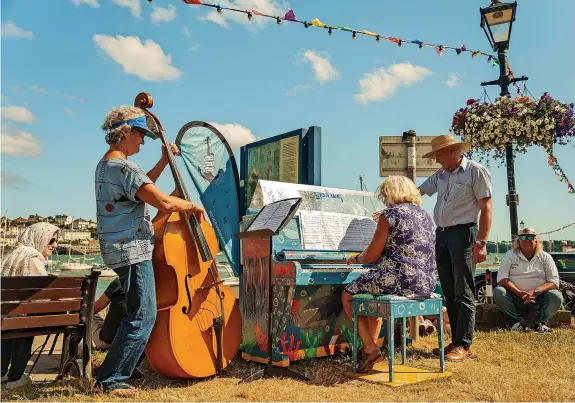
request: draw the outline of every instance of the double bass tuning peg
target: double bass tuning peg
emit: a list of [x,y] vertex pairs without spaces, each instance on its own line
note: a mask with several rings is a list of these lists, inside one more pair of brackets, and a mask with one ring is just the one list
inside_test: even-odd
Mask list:
[[134,106],[136,106],[142,108],[151,108],[153,105],[153,100],[152,95],[148,93],[142,92],[137,95],[134,102]]

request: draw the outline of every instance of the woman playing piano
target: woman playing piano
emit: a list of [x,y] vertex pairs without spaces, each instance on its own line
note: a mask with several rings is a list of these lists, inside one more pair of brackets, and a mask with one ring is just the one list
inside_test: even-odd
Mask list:
[[[379,218],[376,231],[370,244],[365,251],[348,260],[348,264],[353,263],[375,263],[375,268],[365,273],[346,286],[342,295],[342,303],[346,314],[351,321],[352,315],[352,298],[354,294],[367,293],[374,295],[395,295],[409,297],[430,295],[434,290],[436,281],[435,270],[435,225],[431,216],[420,207],[422,202],[418,188],[409,178],[402,176],[390,176],[378,187],[378,193],[387,207]],[[358,332],[363,344],[363,357],[358,365],[357,372],[368,372],[382,357],[377,342],[382,323],[381,318],[360,316],[358,320]]]

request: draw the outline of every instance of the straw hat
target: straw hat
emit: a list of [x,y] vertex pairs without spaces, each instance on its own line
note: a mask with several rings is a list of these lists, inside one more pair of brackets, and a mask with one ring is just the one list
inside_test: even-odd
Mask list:
[[440,150],[456,146],[460,147],[462,152],[468,151],[471,149],[471,145],[469,143],[457,141],[452,135],[441,135],[432,139],[431,144],[433,150],[423,156],[423,158],[430,158],[434,156]]

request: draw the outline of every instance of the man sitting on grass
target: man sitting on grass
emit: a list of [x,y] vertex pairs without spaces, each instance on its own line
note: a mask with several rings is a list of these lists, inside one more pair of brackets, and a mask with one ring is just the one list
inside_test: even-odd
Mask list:
[[540,334],[552,332],[546,323],[559,309],[563,300],[561,292],[558,290],[559,282],[558,270],[551,256],[542,250],[542,243],[537,237],[534,229],[526,228],[521,230],[517,238],[513,242],[513,249],[508,251],[501,263],[498,273],[498,285],[493,291],[494,302],[512,321],[511,330],[526,330],[530,327],[523,321],[523,315],[529,311],[537,311],[535,321],[531,327],[535,332]]

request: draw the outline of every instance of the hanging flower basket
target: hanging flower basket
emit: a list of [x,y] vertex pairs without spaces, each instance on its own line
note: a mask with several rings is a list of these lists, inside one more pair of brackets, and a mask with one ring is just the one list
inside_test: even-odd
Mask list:
[[503,163],[505,156],[505,145],[511,143],[516,153],[526,153],[528,146],[537,145],[543,147],[549,155],[548,163],[554,170],[560,180],[567,183],[569,192],[575,194],[575,189],[560,167],[553,153],[553,149],[556,144],[563,145],[571,143],[575,138],[575,121],[574,104],[564,104],[546,93],[536,101],[524,96],[514,98],[506,97],[499,98],[493,103],[481,103],[473,99],[468,100],[466,106],[455,113],[450,131],[472,145],[471,155],[477,155],[480,161],[492,158]]

